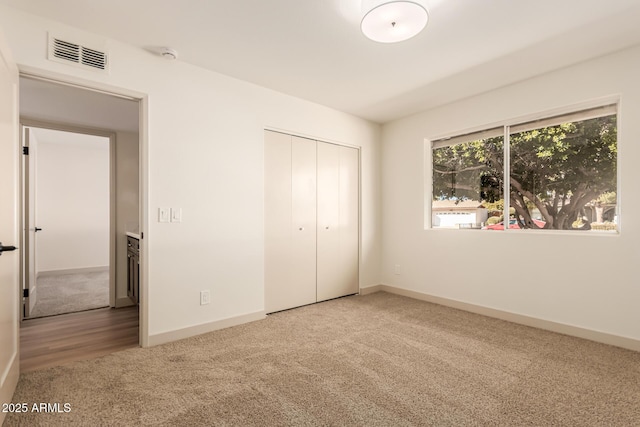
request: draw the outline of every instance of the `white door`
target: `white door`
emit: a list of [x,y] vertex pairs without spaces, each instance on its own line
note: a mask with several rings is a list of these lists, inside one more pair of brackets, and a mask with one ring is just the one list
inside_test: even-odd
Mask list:
[[315,269],[315,206],[316,202],[315,151],[315,141],[299,138],[277,132],[265,131],[265,303],[265,308],[268,313],[316,302]]
[[292,223],[291,227],[292,243],[292,257],[289,262],[291,267],[291,283],[297,299],[296,303],[287,308],[316,302],[316,188],[317,184],[316,177],[316,141],[292,136]]
[[[2,174],[0,181],[0,241],[5,247],[18,246],[19,232],[19,187],[18,98],[18,71],[2,34],[0,34],[0,170]],[[19,292],[20,288],[19,273],[20,260],[18,251],[3,251],[0,255],[0,402],[11,402],[19,374]],[[3,421],[6,413],[0,412],[0,425]]]
[[318,185],[317,270],[317,300],[322,301],[344,295],[340,291],[341,285],[340,256],[340,196],[339,192],[340,186],[340,146],[326,143],[319,142],[317,147],[318,155],[317,167]]
[[359,229],[358,225],[359,213],[358,206],[359,182],[358,151],[352,148],[326,143],[318,142],[318,194],[317,263],[317,300],[321,301],[357,293],[359,288],[358,281],[358,243]]
[[359,179],[360,175],[359,168],[359,151],[354,148],[340,146],[340,186],[339,190],[340,222],[340,280],[339,291],[344,295],[359,293]]

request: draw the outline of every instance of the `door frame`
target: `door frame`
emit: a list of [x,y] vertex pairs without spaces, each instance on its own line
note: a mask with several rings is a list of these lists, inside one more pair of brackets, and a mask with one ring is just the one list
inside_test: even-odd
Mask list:
[[[31,199],[36,197],[31,197],[31,193],[29,189],[32,184],[31,175],[31,157],[25,158],[26,150],[27,154],[32,147],[31,140],[31,134],[18,122],[19,135],[18,140],[22,150],[22,154],[18,172],[20,177],[19,188],[19,194],[20,198],[19,209],[20,213],[19,217],[20,233],[21,248],[20,257],[20,282],[22,285],[21,304],[22,308],[21,313],[21,320],[27,317],[30,312],[31,300],[34,296],[33,289],[30,282],[31,274],[31,265],[35,265],[35,249],[33,260],[31,257],[31,252],[32,248],[30,243],[31,239],[29,223],[28,219],[31,217]],[[29,293],[27,297],[24,296],[24,289],[28,289]],[[34,230],[34,242],[35,240],[35,228]]]
[[140,287],[139,318],[139,343],[141,347],[149,347],[149,265],[148,261],[149,257],[148,233],[150,221],[149,210],[149,95],[145,93],[81,78],[76,76],[53,72],[30,66],[18,65],[19,72],[21,77],[31,78],[74,87],[132,100],[138,102],[139,108],[139,212],[140,244],[140,270],[141,274]]
[[[3,201],[9,220],[2,223],[2,242],[6,245],[19,246],[19,197],[19,164],[20,158],[18,128],[18,97],[19,91],[18,70],[8,43],[0,27],[0,66],[1,84],[7,86],[2,91],[7,98],[3,98],[2,119],[2,163],[8,165],[3,171],[3,181],[10,190],[8,194],[2,193]],[[0,296],[2,300],[2,319],[0,326],[0,402],[11,402],[19,378],[20,352],[20,315],[19,304],[21,299],[19,294],[20,280],[20,258],[18,253],[7,253],[2,256],[2,269],[0,273]],[[5,419],[6,413],[0,410],[0,425]]]
[[[112,131],[85,127],[55,122],[43,121],[20,116],[20,135],[22,147],[24,143],[25,128],[37,128],[109,138],[109,307],[116,307],[116,279],[117,275],[116,266],[117,261],[116,254],[116,241],[117,237],[116,222],[117,207],[116,196],[116,133]],[[21,228],[24,234],[22,247],[24,248],[21,255],[24,260],[22,269],[23,275],[23,288],[31,289],[28,270],[30,266],[27,261],[30,248],[27,226],[36,224],[28,224],[26,207],[28,202],[28,187],[24,185],[31,178],[25,176],[26,171],[21,162],[22,187],[21,192],[23,199],[20,218],[22,222]],[[23,302],[22,317],[24,321],[25,310]]]

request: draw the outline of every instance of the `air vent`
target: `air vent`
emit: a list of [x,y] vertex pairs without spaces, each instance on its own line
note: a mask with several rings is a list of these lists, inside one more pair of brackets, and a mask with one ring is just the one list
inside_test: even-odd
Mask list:
[[69,64],[74,64],[83,68],[106,72],[108,68],[108,57],[106,53],[98,49],[88,47],[81,44],[72,42],[50,35],[49,38],[49,52],[48,59]]

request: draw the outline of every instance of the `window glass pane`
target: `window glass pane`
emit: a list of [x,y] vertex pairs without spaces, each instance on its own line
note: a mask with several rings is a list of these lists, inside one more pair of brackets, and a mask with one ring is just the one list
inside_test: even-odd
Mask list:
[[432,151],[433,181],[432,204],[432,228],[468,228],[479,229],[487,225],[488,218],[499,216],[502,208],[503,180],[503,136],[468,141],[448,146],[437,146]]
[[571,230],[617,230],[617,138],[616,115],[611,115],[585,120],[576,120],[552,126],[542,127],[510,134],[510,228],[520,229]]

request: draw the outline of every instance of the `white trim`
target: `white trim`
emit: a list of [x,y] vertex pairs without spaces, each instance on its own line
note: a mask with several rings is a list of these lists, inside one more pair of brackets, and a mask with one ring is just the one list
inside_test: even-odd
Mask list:
[[[13,355],[11,361],[0,378],[0,403],[7,403],[12,402],[14,392],[16,388],[19,378],[19,354],[16,350]],[[7,414],[0,411],[0,426],[2,425]]]
[[143,99],[146,95],[140,92],[116,87],[98,82],[93,80],[89,80],[65,74],[53,72],[21,64],[17,64],[20,71],[20,76],[42,81],[74,87],[105,94],[125,99],[136,101]]
[[361,296],[381,291],[429,302],[510,322],[545,330],[619,347],[640,352],[640,340],[566,324],[532,317],[464,302],[397,287],[382,284],[361,289]]
[[615,211],[617,227],[616,235],[620,235],[622,233],[623,221],[622,213],[623,198],[621,198],[622,180],[621,181],[623,166],[624,162],[620,161],[625,150],[625,145],[633,145],[633,141],[629,144],[624,142],[624,138],[625,138],[622,125],[624,113],[624,109],[622,107],[624,100],[619,96],[617,105],[618,109],[616,118],[617,130],[616,128],[617,136],[617,153],[618,153],[616,166],[617,170],[616,185],[616,206]]
[[[115,306],[116,295],[117,259],[117,247],[116,232],[117,228],[116,177],[116,131],[105,129],[82,126],[61,122],[33,119],[26,116],[21,116],[20,123],[22,128],[37,128],[54,130],[78,134],[90,135],[108,138],[109,150],[109,261],[109,304],[111,307]],[[34,78],[25,76],[21,74],[21,77]],[[51,81],[54,85],[56,81]]]
[[363,296],[371,294],[378,292],[385,291],[385,289],[386,285],[379,284],[377,285],[369,286],[365,287],[361,287],[359,293],[362,297]]
[[433,229],[433,198],[433,142],[428,139],[424,139],[423,145],[424,147],[424,154],[423,159],[424,163],[423,168],[424,173],[423,180],[424,188],[423,186],[424,204],[424,229]]
[[590,120],[595,118],[618,114],[618,101],[608,104],[592,106],[578,110],[573,110],[559,114],[551,113],[547,115],[540,113],[534,115],[535,118],[523,121],[513,120],[505,121],[504,125],[476,131],[469,133],[462,133],[457,135],[439,139],[431,139],[432,149],[447,147],[472,141],[497,137],[503,134],[503,128],[509,125],[511,133],[518,133],[532,130],[543,127],[555,126],[566,122]]
[[432,150],[456,145],[473,141],[498,137],[504,134],[504,125],[492,128],[488,128],[484,130],[459,135],[447,138],[431,141]]
[[128,297],[121,297],[116,299],[115,304],[115,308],[121,308],[135,305],[135,303]]
[[139,342],[141,347],[149,347],[149,290],[150,264],[148,261],[150,258],[149,252],[150,252],[148,241],[149,237],[149,227],[152,220],[149,207],[150,201],[150,189],[149,187],[150,177],[149,134],[149,99],[148,95],[142,95],[139,99],[139,205],[140,256],[139,311]]
[[525,132],[545,127],[556,126],[564,123],[576,121],[584,121],[618,114],[618,103],[613,103],[615,104],[604,105],[597,107],[586,109],[565,114],[557,115],[517,124],[510,125],[510,133],[518,133]]
[[42,271],[37,273],[37,278],[43,277],[58,276],[72,274],[82,274],[102,272],[111,270],[109,266],[98,266],[94,267],[90,267],[69,269],[52,270]]
[[621,98],[620,94],[614,94],[593,99],[587,101],[535,112],[502,120],[490,123],[487,123],[458,131],[446,133],[429,137],[427,139],[434,142],[441,140],[451,139],[459,136],[477,133],[494,128],[501,128],[505,126],[512,126],[524,123],[577,112],[581,110],[587,110],[612,104],[620,104]]
[[39,68],[22,64],[17,66],[21,75],[32,78],[48,80],[59,84],[68,85],[123,98],[134,100],[138,101],[139,109],[139,205],[139,226],[141,234],[140,251],[141,251],[140,260],[141,275],[140,284],[141,291],[139,317],[139,342],[142,347],[147,347],[149,339],[149,300],[148,296],[149,268],[147,260],[149,256],[149,250],[145,240],[148,235],[150,221],[149,202],[150,195],[149,186],[150,177],[149,158],[149,94],[137,91],[65,74],[53,72]]
[[503,201],[503,232],[507,232],[511,231],[510,201],[511,193],[510,176],[511,178],[510,143],[510,125],[505,125],[503,129],[503,187],[502,191]]
[[259,311],[253,313],[232,317],[211,322],[165,332],[149,336],[147,344],[148,347],[171,342],[210,332],[259,320],[264,320],[266,316],[264,311]]

